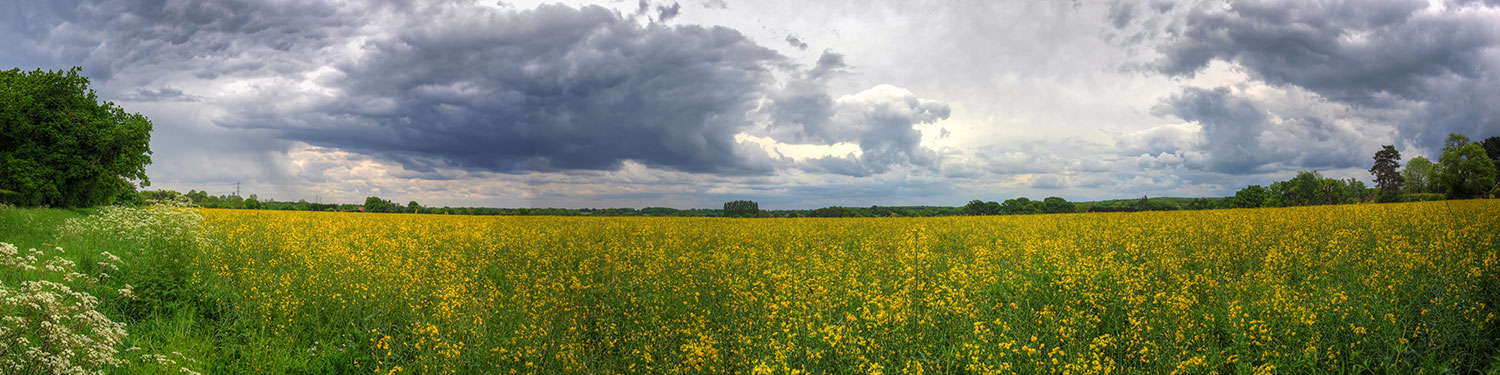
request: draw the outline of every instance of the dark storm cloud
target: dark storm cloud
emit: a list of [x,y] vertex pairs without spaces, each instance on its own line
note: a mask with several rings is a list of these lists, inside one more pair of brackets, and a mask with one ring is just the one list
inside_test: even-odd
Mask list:
[[1500,129],[1500,106],[1493,105],[1500,97],[1500,59],[1496,59],[1496,48],[1500,46],[1500,25],[1495,16],[1496,9],[1486,9],[1478,2],[1448,3],[1445,10],[1431,10],[1426,0],[1312,2],[1294,1],[1232,1],[1226,6],[1202,5],[1191,10],[1171,41],[1158,49],[1164,57],[1156,63],[1157,70],[1171,75],[1192,76],[1217,59],[1239,66],[1253,78],[1274,85],[1290,85],[1308,90],[1330,100],[1360,109],[1382,110],[1397,109],[1408,111],[1408,118],[1398,122],[1397,138],[1421,147],[1434,148],[1447,133],[1493,134]]
[[[1274,115],[1265,108],[1266,104],[1236,95],[1226,87],[1211,89],[1191,88],[1165,99],[1155,110],[1158,115],[1169,115],[1201,125],[1201,143],[1196,150],[1205,154],[1201,160],[1192,154],[1177,155],[1173,157],[1186,157],[1187,166],[1214,172],[1239,175],[1266,172],[1274,167],[1291,168],[1345,168],[1361,166],[1364,151],[1358,148],[1358,134],[1330,123],[1325,118],[1337,117],[1329,115],[1309,115],[1295,111],[1288,111]],[[1171,140],[1157,139],[1150,143],[1165,144]],[[1169,150],[1150,150],[1159,155]]]
[[1199,123],[1202,127],[1201,133],[1206,143],[1204,147],[1209,156],[1207,163],[1210,170],[1224,173],[1237,174],[1250,172],[1268,162],[1268,156],[1260,147],[1260,136],[1267,125],[1269,115],[1250,101],[1233,96],[1227,88],[1208,89],[1190,88],[1163,101],[1164,106],[1157,109],[1159,113],[1174,115],[1186,121]]
[[[16,53],[0,57],[1,62],[41,66],[80,65],[104,87],[121,87],[113,97],[140,102],[195,101],[216,107],[211,122],[221,127],[268,132],[280,139],[389,159],[418,174],[440,169],[480,170],[495,172],[613,170],[630,160],[658,169],[733,175],[763,175],[799,165],[769,155],[756,144],[736,141],[736,134],[763,128],[762,119],[795,121],[792,127],[808,127],[811,137],[774,138],[788,143],[858,143],[862,153],[851,169],[834,168],[834,162],[801,165],[812,170],[837,170],[854,176],[878,173],[895,164],[937,165],[936,154],[920,146],[920,134],[912,126],[948,117],[946,105],[917,98],[906,90],[879,98],[839,103],[829,96],[825,81],[848,70],[841,54],[825,53],[808,71],[730,28],[664,25],[682,12],[680,4],[658,5],[643,0],[631,15],[597,6],[544,5],[534,9],[489,8],[462,1],[415,4],[397,1],[351,3],[227,1],[125,1],[24,4],[6,18],[0,36],[16,36]],[[186,94],[175,82],[196,82],[211,88],[207,98]],[[267,152],[285,152],[286,143],[266,144]],[[789,70],[795,78],[781,83],[774,75]]]
[[[783,63],[781,56],[746,39],[733,29],[715,27],[643,25],[602,7],[543,6],[533,10],[506,12],[451,8],[428,11],[428,17],[397,26],[395,38],[366,42],[365,57],[336,66],[339,74],[318,82],[344,95],[297,111],[247,103],[220,123],[228,126],[278,129],[289,139],[390,157],[417,171],[431,168],[431,159],[457,167],[501,171],[617,169],[624,160],[635,160],[650,166],[694,172],[767,174],[775,167],[759,148],[734,141],[764,87],[773,81],[768,66]],[[268,92],[256,102],[276,103],[278,93]]]
[[[311,54],[337,36],[348,35],[357,26],[342,23],[351,11],[335,5],[315,2],[301,2],[270,4],[257,1],[136,1],[94,2],[62,1],[20,5],[6,24],[38,41],[34,64],[81,65],[89,76],[97,81],[110,80],[123,71],[129,71],[128,77],[135,85],[167,72],[193,71],[205,78],[254,71],[274,73],[293,73],[305,68],[304,54]],[[386,7],[378,2],[368,6],[377,8]]]

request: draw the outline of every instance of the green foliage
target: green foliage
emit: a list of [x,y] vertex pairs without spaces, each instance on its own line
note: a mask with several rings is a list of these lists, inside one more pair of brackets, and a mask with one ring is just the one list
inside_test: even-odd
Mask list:
[[1442,149],[1443,153],[1446,153],[1455,150],[1457,150],[1469,144],[1474,143],[1465,135],[1450,133],[1448,137],[1444,140],[1444,145]]
[[1007,200],[1001,203],[1001,213],[1009,215],[1022,214],[1038,214],[1042,212],[1041,202],[1032,201],[1028,198],[1022,197]]
[[[1441,192],[1450,198],[1467,198],[1483,196],[1495,185],[1496,175],[1496,169],[1492,160],[1486,155],[1482,146],[1474,143],[1445,147],[1444,154],[1440,157],[1436,183]],[[1451,135],[1450,140],[1455,137]]]
[[253,194],[250,198],[246,199],[243,203],[243,209],[261,209],[262,206],[258,199]]
[[1374,176],[1377,187],[1384,192],[1395,192],[1401,190],[1404,179],[1398,170],[1400,166],[1399,160],[1401,159],[1400,153],[1391,145],[1384,145],[1381,150],[1375,153],[1373,166],[1368,171]]
[[1491,136],[1482,141],[1481,145],[1485,151],[1486,156],[1491,159],[1496,169],[1500,171],[1500,136]]
[[1250,185],[1236,193],[1234,197],[1229,200],[1229,206],[1233,208],[1251,208],[1266,207],[1271,197],[1271,191],[1259,185]]
[[391,201],[382,199],[378,197],[370,196],[372,197],[367,197],[363,206],[365,212],[380,212],[385,213],[396,212],[396,205]]
[[0,200],[22,206],[82,207],[110,204],[129,192],[133,195],[136,180],[142,186],[150,185],[144,167],[151,163],[149,144],[152,123],[139,113],[129,113],[110,102],[99,102],[86,77],[79,75],[80,67],[65,71],[40,71],[23,72],[18,69],[0,72],[0,188],[12,193],[0,195]]
[[1404,187],[1403,191],[1407,193],[1422,193],[1431,192],[1432,188],[1432,184],[1436,171],[1436,164],[1421,155],[1410,160],[1402,174],[1404,182]]
[[833,218],[844,217],[855,217],[857,216],[854,211],[846,207],[832,206],[831,207],[827,207],[816,209],[810,212],[809,217],[816,217]]
[[1403,194],[1399,192],[1386,190],[1380,190],[1377,194],[1375,202],[1380,203],[1394,203],[1403,201]]
[[1201,210],[1214,209],[1218,207],[1218,205],[1213,199],[1203,198],[1199,198],[1192,201],[1184,208],[1190,210]]
[[964,215],[976,216],[979,215],[997,215],[1001,213],[1001,207],[999,203],[992,201],[988,202],[980,200],[973,200],[964,206],[963,211]]
[[1076,208],[1074,204],[1061,197],[1047,197],[1042,201],[1041,208],[1043,213],[1071,213],[1076,212]]
[[724,203],[723,210],[724,216],[729,217],[756,217],[760,216],[760,210],[757,202],[746,200],[737,200]]
[[422,206],[418,202],[414,201],[410,201],[407,205],[406,212],[417,213],[421,212]]
[[1279,181],[1272,184],[1270,188],[1279,199],[1280,204],[1286,206],[1302,206],[1327,203],[1320,196],[1323,189],[1322,175],[1316,171],[1299,171],[1296,177],[1286,181]]
[[1300,171],[1297,176],[1287,181],[1274,182],[1269,188],[1271,197],[1261,206],[1296,206],[1357,203],[1370,196],[1363,182],[1352,178],[1343,180],[1324,177],[1316,171]]

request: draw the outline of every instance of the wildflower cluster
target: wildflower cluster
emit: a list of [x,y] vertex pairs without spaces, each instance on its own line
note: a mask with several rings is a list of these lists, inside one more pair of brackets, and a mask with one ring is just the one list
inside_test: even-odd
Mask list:
[[[77,374],[100,373],[105,369],[125,364],[118,349],[126,335],[125,324],[113,321],[98,310],[100,299],[93,294],[101,292],[128,299],[132,290],[129,284],[118,290],[109,290],[100,283],[100,279],[109,277],[107,273],[89,274],[81,273],[75,263],[58,255],[64,250],[55,247],[49,251],[30,249],[23,252],[10,243],[0,243],[0,322],[0,373],[36,373]],[[99,263],[102,268],[117,269],[122,260],[104,252],[105,261]]]

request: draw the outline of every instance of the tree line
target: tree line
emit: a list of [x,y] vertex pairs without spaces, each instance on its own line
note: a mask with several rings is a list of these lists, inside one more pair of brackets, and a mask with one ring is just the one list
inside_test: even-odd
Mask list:
[[1492,136],[1481,142],[1474,142],[1464,135],[1452,134],[1446,139],[1437,163],[1420,156],[1412,158],[1403,170],[1400,163],[1401,155],[1392,145],[1385,145],[1373,155],[1374,162],[1369,171],[1373,176],[1377,187],[1368,188],[1361,182],[1353,179],[1341,180],[1324,177],[1316,171],[1301,171],[1291,180],[1274,182],[1268,186],[1252,185],[1240,190],[1223,202],[1226,208],[1278,207],[1369,202],[1403,202],[1493,197],[1500,181],[1500,136]]

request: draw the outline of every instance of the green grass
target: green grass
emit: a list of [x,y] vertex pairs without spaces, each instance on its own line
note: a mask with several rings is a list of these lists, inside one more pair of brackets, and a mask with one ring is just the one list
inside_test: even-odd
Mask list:
[[60,246],[58,242],[58,228],[68,219],[89,214],[94,211],[90,209],[0,209],[0,242],[10,243],[22,249],[45,247],[44,243]]

